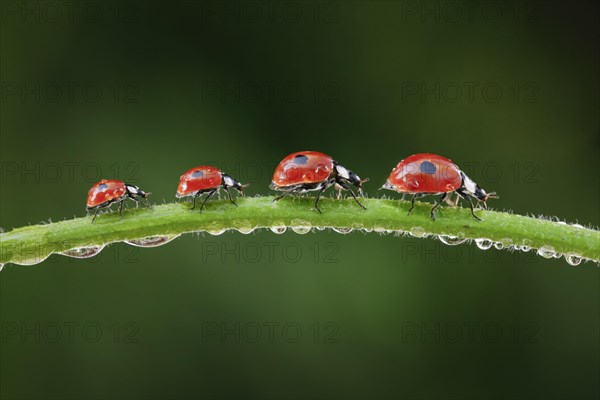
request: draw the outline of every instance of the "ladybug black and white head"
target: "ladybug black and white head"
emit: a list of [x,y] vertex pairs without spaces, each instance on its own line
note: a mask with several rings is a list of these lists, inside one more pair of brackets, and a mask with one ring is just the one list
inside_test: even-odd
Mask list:
[[150,192],[144,192],[143,190],[136,186],[131,184],[125,183],[125,185],[127,192],[128,197],[137,202],[141,199],[145,199],[152,193]]
[[361,179],[357,174],[341,165],[335,162],[334,167],[336,171],[336,181],[342,188],[344,185],[339,184],[347,182],[353,185],[358,188],[360,195],[363,196],[362,183],[367,182],[370,178]]
[[249,185],[243,185],[228,175],[223,173],[222,176],[222,183],[225,188],[231,187],[238,191],[241,194],[243,194],[243,189]]
[[487,200],[492,198],[497,199],[498,197],[495,192],[488,193],[470,178],[463,172],[460,172],[462,179],[462,186],[459,191],[461,192],[475,198],[482,203],[483,208],[487,210]]

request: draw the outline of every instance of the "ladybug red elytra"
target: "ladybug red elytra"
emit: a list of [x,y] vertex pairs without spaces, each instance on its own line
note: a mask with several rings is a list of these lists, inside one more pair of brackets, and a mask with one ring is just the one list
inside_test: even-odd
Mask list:
[[304,151],[290,154],[281,161],[275,170],[270,187],[273,190],[285,192],[277,197],[272,201],[276,201],[292,193],[305,193],[311,191],[317,191],[314,208],[320,213],[322,212],[318,206],[319,199],[322,192],[334,184],[341,191],[342,189],[349,190],[357,204],[362,208],[367,210],[358,200],[355,194],[349,186],[350,183],[357,187],[360,195],[362,196],[362,183],[367,182],[369,178],[361,180],[359,176],[335,161],[329,155],[314,151]]
[[92,186],[88,193],[86,211],[96,210],[92,220],[92,224],[97,216],[99,209],[109,207],[114,203],[119,203],[119,213],[122,215],[123,204],[126,199],[129,198],[135,201],[137,206],[139,201],[148,197],[151,193],[145,192],[138,187],[137,186],[125,183],[119,180],[106,180],[104,179]]
[[230,201],[237,206],[237,204],[233,199],[228,189],[233,188],[243,195],[243,189],[249,185],[243,185],[228,175],[224,173],[217,168],[209,166],[199,166],[191,169],[181,175],[179,184],[177,190],[176,197],[180,198],[188,196],[193,196],[193,205],[190,210],[195,209],[195,202],[196,198],[205,193],[207,194],[202,203],[200,209],[201,212],[207,200],[222,188],[226,191]]
[[399,162],[382,188],[396,191],[405,194],[413,194],[408,215],[412,212],[416,198],[426,195],[443,194],[436,202],[430,212],[431,219],[435,220],[434,212],[447,197],[449,193],[456,192],[460,198],[469,202],[472,216],[477,220],[482,220],[475,215],[472,197],[482,204],[484,209],[487,209],[486,201],[491,198],[498,198],[495,192],[488,193],[473,181],[450,160],[439,155],[428,153],[414,154]]

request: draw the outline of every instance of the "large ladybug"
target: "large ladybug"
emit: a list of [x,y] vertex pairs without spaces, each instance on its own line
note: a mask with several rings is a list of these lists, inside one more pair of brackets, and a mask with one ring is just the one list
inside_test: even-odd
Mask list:
[[102,180],[91,187],[88,193],[87,200],[87,211],[96,210],[91,222],[93,223],[97,216],[99,209],[109,207],[114,203],[119,203],[119,213],[122,215],[123,204],[126,199],[129,198],[135,201],[137,206],[139,201],[148,197],[151,193],[145,192],[138,187],[137,186],[125,183],[119,180]]
[[451,192],[456,192],[460,198],[469,202],[472,216],[477,220],[482,220],[474,214],[474,207],[471,197],[475,199],[482,204],[483,208],[487,209],[486,201],[491,198],[498,198],[495,192],[488,193],[473,181],[450,160],[439,155],[428,153],[422,153],[413,155],[399,162],[393,170],[383,188],[396,191],[405,194],[412,194],[411,205],[408,214],[410,215],[414,207],[415,199],[427,195],[433,195],[442,194],[440,198],[436,201],[430,212],[431,219],[435,220],[435,211]]
[[189,170],[181,175],[176,194],[177,199],[188,196],[193,196],[193,207],[189,210],[194,210],[196,198],[203,194],[207,194],[200,207],[201,212],[207,200],[220,190],[222,187],[227,194],[230,201],[237,206],[237,204],[233,199],[228,189],[231,187],[243,195],[243,188],[247,186],[241,184],[237,181],[217,168],[209,166],[199,166]]
[[275,170],[270,189],[285,192],[277,197],[272,201],[277,201],[292,193],[305,193],[311,191],[317,191],[314,207],[321,214],[318,204],[320,196],[324,190],[335,184],[339,190],[348,190],[361,208],[366,209],[359,201],[349,185],[355,185],[362,197],[362,184],[369,179],[361,179],[357,174],[338,163],[326,154],[314,151],[304,151],[290,154],[281,161]]

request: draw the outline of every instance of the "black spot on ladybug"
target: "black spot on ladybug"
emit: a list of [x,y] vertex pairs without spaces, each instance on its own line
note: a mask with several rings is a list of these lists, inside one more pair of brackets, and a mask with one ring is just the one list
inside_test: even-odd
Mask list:
[[98,188],[102,191],[106,190],[108,187],[109,186],[105,183],[103,183],[99,185]]
[[193,172],[191,176],[194,178],[199,178],[203,176],[204,174],[205,173],[201,170],[197,170]]
[[303,165],[307,163],[308,159],[308,157],[304,155],[300,154],[294,157],[294,161],[295,163]]
[[420,164],[420,171],[427,174],[434,174],[436,171],[436,166],[432,163],[428,161],[425,161]]

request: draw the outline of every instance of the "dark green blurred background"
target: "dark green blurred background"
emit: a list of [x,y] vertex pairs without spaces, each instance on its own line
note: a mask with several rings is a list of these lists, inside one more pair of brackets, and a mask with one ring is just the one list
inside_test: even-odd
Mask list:
[[[395,163],[414,152],[435,152],[451,158],[485,188],[501,194],[492,207],[553,216],[572,222],[599,226],[598,6],[591,2],[461,2],[371,1],[211,2],[191,1],[99,2],[3,1],[1,19],[1,224],[3,229],[83,215],[86,190],[101,177],[122,178],[153,192],[153,202],[173,201],[179,175],[192,166],[212,162],[251,186],[248,194],[266,194],[274,165],[289,152],[308,149],[323,151],[371,181],[365,189],[373,197]],[[478,249],[474,246],[447,247],[436,241],[357,233],[345,235],[329,232],[276,235],[268,231],[251,234],[187,235],[163,247],[149,250],[114,244],[93,260],[72,260],[58,255],[32,267],[9,265],[0,273],[2,334],[0,395],[8,398],[599,398],[600,330],[599,270],[594,264],[571,267],[562,259],[546,260],[532,254]]]

